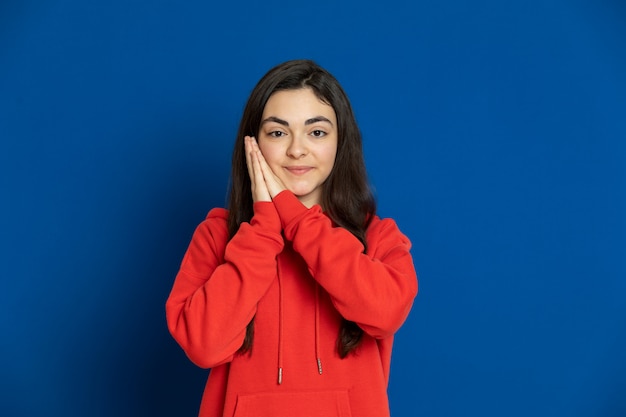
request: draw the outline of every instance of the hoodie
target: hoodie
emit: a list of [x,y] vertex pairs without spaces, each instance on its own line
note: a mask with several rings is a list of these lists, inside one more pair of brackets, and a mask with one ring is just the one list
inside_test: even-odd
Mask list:
[[[417,279],[410,251],[410,242],[399,230],[393,220],[373,217],[366,234],[368,249],[364,255],[362,243],[348,231],[333,224],[318,204],[308,209],[290,191],[283,191],[270,202],[256,202],[251,222],[242,223],[237,233],[229,240],[227,226],[227,210],[219,208],[213,209],[195,231],[166,304],[166,315],[169,331],[193,363],[204,368],[211,368],[200,408],[200,417],[235,416],[310,417],[331,416],[383,417],[389,415],[387,392],[393,335],[406,319],[417,291]],[[342,318],[355,322],[364,332],[360,345],[344,359],[339,358],[336,347]],[[251,352],[237,353],[245,338],[247,324],[254,318],[254,339]]]

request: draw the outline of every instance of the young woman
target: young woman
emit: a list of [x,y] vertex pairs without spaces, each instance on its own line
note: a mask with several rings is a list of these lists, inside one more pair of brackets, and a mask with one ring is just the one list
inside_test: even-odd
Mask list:
[[213,208],[195,232],[165,306],[169,331],[195,364],[211,369],[200,409],[200,416],[315,417],[323,416],[388,417],[387,389],[393,335],[406,319],[417,291],[417,279],[410,252],[410,243],[391,219],[381,219],[375,215],[375,203],[367,181],[359,130],[346,94],[332,75],[309,60],[288,61],[270,70],[256,85],[245,107],[236,140],[232,163],[232,180],[228,210]]

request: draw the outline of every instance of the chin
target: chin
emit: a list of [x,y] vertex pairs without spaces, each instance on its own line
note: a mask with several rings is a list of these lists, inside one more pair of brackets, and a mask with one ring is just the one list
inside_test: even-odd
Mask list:
[[310,208],[313,205],[317,204],[321,204],[321,193],[317,194],[314,190],[306,189],[308,190],[298,189],[289,189],[298,199]]
[[287,185],[286,188],[297,196],[305,196],[310,194],[314,192],[314,188],[308,186],[304,186],[300,185],[292,186]]
[[315,194],[315,190],[298,188],[294,188],[296,189],[290,189],[297,197],[302,198],[311,196]]

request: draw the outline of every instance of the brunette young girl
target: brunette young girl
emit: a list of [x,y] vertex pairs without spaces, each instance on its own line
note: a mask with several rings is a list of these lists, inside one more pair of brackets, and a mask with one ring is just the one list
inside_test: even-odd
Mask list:
[[368,184],[359,131],[348,98],[334,76],[308,59],[286,62],[270,70],[256,85],[245,107],[235,142],[228,209],[214,208],[195,231],[166,304],[167,324],[172,335],[195,365],[211,369],[200,408],[200,416],[314,417],[325,416],[383,417],[389,415],[387,392],[393,336],[407,317],[417,290],[417,279],[410,252],[410,243],[391,219],[380,219],[375,212],[375,202]]

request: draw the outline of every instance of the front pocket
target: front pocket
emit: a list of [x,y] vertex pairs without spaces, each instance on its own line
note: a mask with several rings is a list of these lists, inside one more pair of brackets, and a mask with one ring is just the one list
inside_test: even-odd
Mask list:
[[234,416],[235,417],[352,417],[347,390],[331,391],[289,392],[251,394],[238,396]]

